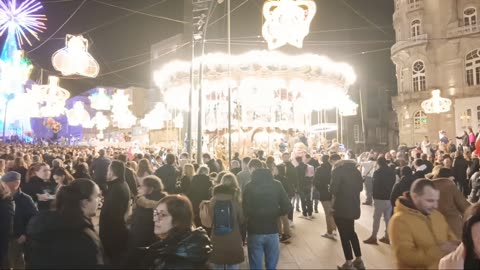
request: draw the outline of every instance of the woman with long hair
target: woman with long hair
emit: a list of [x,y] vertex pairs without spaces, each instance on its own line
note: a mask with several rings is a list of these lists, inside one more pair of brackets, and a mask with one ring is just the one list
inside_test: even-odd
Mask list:
[[36,269],[91,269],[100,268],[103,264],[103,256],[100,241],[91,219],[96,213],[99,202],[100,190],[98,186],[92,181],[87,179],[78,179],[60,189],[56,197],[56,210],[42,212],[31,221],[28,227],[27,234],[30,240],[27,265],[27,269],[31,268]]
[[6,172],[6,164],[5,159],[0,159],[0,177],[4,175]]
[[58,192],[62,187],[67,185],[74,181],[74,178],[65,168],[61,167],[59,168],[57,168],[53,173],[53,178],[56,184],[57,184],[56,189],[57,194]]
[[20,173],[21,177],[21,185],[23,188],[23,186],[26,182],[26,177],[28,169],[27,169],[29,165],[27,165],[23,158],[20,158],[18,157],[14,159],[14,162],[12,168],[11,167],[9,171],[14,171]]
[[160,201],[153,214],[154,226],[154,232],[159,241],[146,248],[139,261],[143,263],[136,268],[159,269],[208,269],[208,263],[209,255],[212,249],[209,238],[206,233],[202,228],[194,229],[192,205],[186,196],[179,195],[168,195]]
[[89,171],[89,167],[87,163],[83,162],[80,163],[75,166],[75,171],[72,176],[76,179],[92,179],[92,178]]
[[176,193],[181,194],[179,193],[186,194],[187,194],[189,190],[190,185],[195,173],[194,172],[194,167],[192,164],[186,163],[188,164],[184,164],[182,171],[182,177],[177,181],[176,188]]
[[53,195],[55,194],[55,184],[50,183],[50,177],[51,173],[49,165],[45,163],[34,163],[29,169],[27,173],[26,179],[26,183],[24,186],[23,191],[31,197],[37,203],[39,211],[45,210],[49,210],[51,205],[52,200],[54,199]]
[[211,192],[212,183],[209,176],[209,169],[207,165],[202,165],[198,170],[197,174],[193,178],[187,195],[191,202],[193,206],[195,226],[201,226],[201,222],[199,214],[199,209],[200,203],[204,200],[210,200],[211,196]]
[[154,174],[154,171],[152,167],[151,163],[148,159],[144,158],[142,160],[141,158],[138,164],[138,168],[137,173],[139,185],[142,186],[143,179],[146,178],[146,177]]

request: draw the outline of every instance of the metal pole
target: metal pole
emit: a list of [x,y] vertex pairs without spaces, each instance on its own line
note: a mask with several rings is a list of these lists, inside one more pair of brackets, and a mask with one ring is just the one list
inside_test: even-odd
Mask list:
[[[199,70],[199,76],[198,105],[198,112],[197,143],[197,155],[196,159],[198,164],[201,164],[202,158],[202,99],[203,77],[203,61],[204,60],[200,61]],[[203,38],[202,43],[202,58],[203,58],[205,47],[205,38]]]
[[230,84],[231,72],[231,65],[230,61],[231,57],[231,5],[231,0],[227,0],[227,41],[228,47],[227,45],[228,51],[228,82],[227,80],[228,86],[228,156],[229,166],[230,168],[232,157],[232,152],[231,131],[231,88]]
[[366,151],[366,141],[365,126],[364,118],[363,103],[363,98],[362,91],[361,87],[359,88],[360,104],[361,115],[362,129],[363,137],[364,151]]
[[190,73],[191,85],[189,95],[189,108],[187,124],[187,150],[190,160],[192,156],[192,120],[193,114],[192,110],[193,100],[194,85],[195,81],[194,76],[194,70],[195,48],[195,41],[192,34],[192,45],[191,43],[192,48],[191,63]]

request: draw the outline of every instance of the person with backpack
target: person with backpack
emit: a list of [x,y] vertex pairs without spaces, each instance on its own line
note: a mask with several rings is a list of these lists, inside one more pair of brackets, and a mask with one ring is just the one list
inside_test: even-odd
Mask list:
[[212,222],[211,242],[214,247],[210,256],[210,262],[214,264],[214,269],[239,269],[239,264],[244,261],[243,244],[241,233],[241,226],[243,222],[243,212],[240,201],[240,189],[235,175],[228,173],[223,176],[220,184],[213,189],[214,196],[210,202],[210,215]]

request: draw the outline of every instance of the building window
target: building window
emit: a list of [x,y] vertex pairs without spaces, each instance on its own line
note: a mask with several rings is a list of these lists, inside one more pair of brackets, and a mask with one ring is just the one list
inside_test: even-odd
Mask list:
[[386,128],[383,128],[377,127],[375,131],[376,135],[376,141],[380,144],[387,144],[387,133]]
[[480,50],[476,49],[466,55],[466,76],[467,84],[468,86],[479,85],[480,83],[480,58],[479,51]]
[[413,87],[414,92],[425,91],[426,89],[426,83],[425,66],[424,62],[420,60],[417,60],[413,65],[413,71],[412,75]]
[[[462,113],[460,117],[460,118],[462,125],[462,129],[468,129],[466,128],[471,127],[472,119],[472,110],[470,109],[468,109]],[[477,113],[477,118],[478,116],[478,111]]]
[[426,128],[427,126],[428,118],[427,120],[427,115],[422,111],[417,111],[414,115],[414,119],[413,117],[414,123],[414,129],[419,129]]
[[359,125],[354,125],[353,129],[354,139],[355,143],[363,143],[365,141],[363,132],[362,131]]
[[477,13],[475,8],[471,7],[464,9],[464,25],[467,26],[473,26],[477,24],[476,22]]
[[412,21],[411,26],[411,38],[414,39],[421,35],[421,21],[417,19],[417,20]]

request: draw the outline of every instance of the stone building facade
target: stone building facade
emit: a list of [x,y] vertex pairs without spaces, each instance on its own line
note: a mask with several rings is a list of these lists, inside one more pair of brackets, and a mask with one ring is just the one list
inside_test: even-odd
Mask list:
[[[466,127],[472,127],[476,133],[480,128],[480,24],[478,20],[480,9],[480,0],[395,0],[395,11],[393,15],[393,23],[396,34],[396,42],[391,49],[391,58],[396,67],[398,90],[398,95],[392,99],[394,109],[398,116],[400,143],[413,145],[422,141],[424,136],[429,136],[431,141],[435,142],[439,140],[438,131],[445,130],[449,139],[461,135]],[[431,97],[431,91],[435,89],[441,89],[441,96],[452,100],[452,107],[449,112],[438,114],[425,114],[421,107],[421,102]]]

